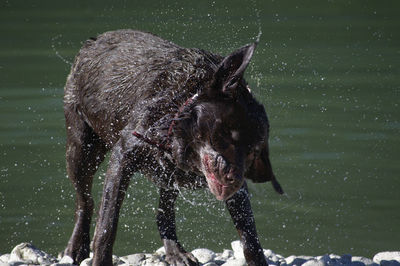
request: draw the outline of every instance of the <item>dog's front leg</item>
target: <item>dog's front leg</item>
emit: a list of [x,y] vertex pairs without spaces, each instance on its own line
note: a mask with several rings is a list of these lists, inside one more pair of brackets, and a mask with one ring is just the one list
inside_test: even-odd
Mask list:
[[112,250],[116,235],[120,209],[128,187],[130,177],[136,169],[133,169],[137,156],[136,151],[137,147],[132,146],[128,148],[124,145],[124,141],[120,140],[113,148],[104,183],[102,199],[99,211],[99,216],[97,220],[93,244],[94,257],[93,258],[93,265],[98,266],[102,265],[107,266],[112,265]]
[[239,235],[243,248],[244,254],[246,261],[249,266],[264,266],[268,265],[265,258],[264,254],[257,235],[254,216],[253,215],[251,207],[246,182],[241,189],[233,195],[230,199],[226,200],[226,205],[229,211]]
[[161,239],[162,239],[166,254],[166,261],[171,265],[198,265],[196,258],[190,253],[185,251],[178,241],[177,239],[175,223],[175,217],[174,204],[179,192],[173,189],[169,190],[160,188],[160,195],[159,206],[157,214],[157,224]]

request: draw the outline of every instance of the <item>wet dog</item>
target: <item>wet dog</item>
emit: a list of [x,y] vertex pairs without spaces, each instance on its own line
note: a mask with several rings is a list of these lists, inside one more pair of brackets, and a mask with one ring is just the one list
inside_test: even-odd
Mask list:
[[131,176],[136,172],[140,172],[152,180],[159,188],[160,198],[157,219],[158,229],[166,251],[166,261],[172,265],[198,265],[191,253],[186,252],[176,238],[174,204],[178,194],[178,187],[182,186],[191,188],[208,187],[218,200],[225,201],[243,245],[245,258],[249,265],[267,265],[257,234],[246,185],[246,178],[255,182],[271,181],[276,191],[283,193],[273,173],[269,158],[268,143],[269,124],[264,107],[255,100],[243,76],[257,43],[245,46],[224,57],[199,49],[186,49],[148,33],[130,30],[119,30],[106,33],[86,41],[76,57],[65,87],[64,107],[67,134],[66,155],[67,171],[76,191],[75,227],[65,251],[77,264],[90,255],[90,224],[94,207],[91,191],[93,176],[109,150],[111,155],[105,180],[103,194],[93,240],[93,265],[112,265],[112,248],[116,235],[119,213]]

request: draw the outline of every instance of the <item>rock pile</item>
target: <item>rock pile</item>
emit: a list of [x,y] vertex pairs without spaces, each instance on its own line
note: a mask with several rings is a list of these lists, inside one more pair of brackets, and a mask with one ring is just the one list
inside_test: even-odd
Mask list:
[[[263,250],[269,265],[276,266],[400,266],[400,251],[385,252],[381,252],[375,255],[373,259],[358,256],[344,255],[341,256],[332,254],[315,257],[307,256],[294,256],[284,257],[275,253],[271,250]],[[73,261],[70,257],[66,256],[59,258],[54,257],[28,243],[23,243],[18,245],[8,254],[0,255],[0,266],[15,266],[38,265],[65,266],[72,266]],[[202,248],[193,250],[192,253],[202,266],[245,266],[246,264],[243,254],[243,250],[239,241],[231,242],[232,250],[225,249],[222,253],[216,253],[208,249]],[[165,255],[164,248],[160,248],[154,254],[144,253],[134,254],[122,257],[113,256],[113,261],[114,265],[127,266],[165,266],[169,265],[164,261]],[[91,257],[81,262],[80,266],[91,266]]]

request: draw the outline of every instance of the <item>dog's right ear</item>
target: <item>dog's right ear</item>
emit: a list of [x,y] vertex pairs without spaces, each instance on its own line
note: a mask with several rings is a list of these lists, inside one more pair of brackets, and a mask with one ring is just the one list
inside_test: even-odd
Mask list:
[[250,61],[257,44],[257,42],[242,47],[225,57],[219,65],[217,70],[214,75],[214,81],[211,87],[211,93],[219,92],[233,94],[237,88],[239,84]]

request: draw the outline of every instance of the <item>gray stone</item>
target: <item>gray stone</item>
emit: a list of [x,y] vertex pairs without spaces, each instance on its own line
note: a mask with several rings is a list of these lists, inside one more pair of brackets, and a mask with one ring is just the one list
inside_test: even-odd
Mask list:
[[348,254],[344,254],[344,256],[343,254],[339,260],[342,264],[351,264],[352,260],[352,255]]
[[29,265],[24,262],[18,261],[12,261],[14,262],[10,262],[4,265],[11,266],[31,266],[31,264]]
[[145,259],[141,265],[154,266],[164,266],[169,265],[164,261],[162,260],[161,256],[160,256],[156,254],[148,257],[146,255],[146,261]]
[[365,266],[365,264],[359,261],[352,261],[351,264],[348,265],[355,266]]
[[212,261],[216,256],[214,252],[208,249],[202,248],[198,248],[200,249],[196,249],[191,252],[193,255],[200,263],[205,264]]
[[381,266],[400,266],[400,262],[396,260],[381,260],[380,263]]
[[331,264],[332,260],[328,254],[322,256],[318,259],[321,261],[326,265],[329,264]]
[[22,262],[28,264],[44,264],[49,265],[56,262],[57,261],[55,258],[48,254],[36,248],[36,247],[29,243],[22,243],[18,245],[17,245],[12,251],[9,258],[9,263],[14,262]]

